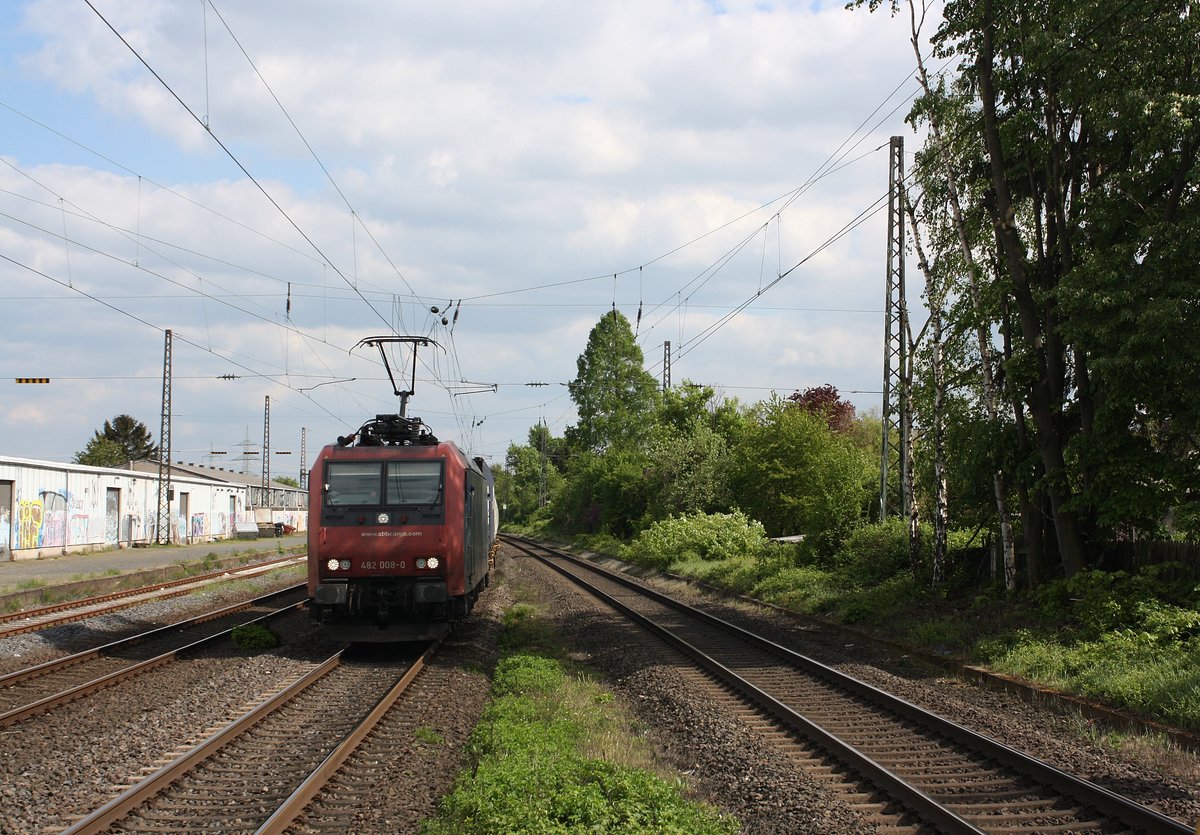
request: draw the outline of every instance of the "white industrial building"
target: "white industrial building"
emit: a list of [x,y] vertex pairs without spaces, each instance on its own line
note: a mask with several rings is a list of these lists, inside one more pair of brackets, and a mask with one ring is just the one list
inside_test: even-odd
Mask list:
[[103,468],[0,456],[0,560],[28,559],[94,549],[146,545],[163,540],[176,544],[202,543],[275,528],[302,530],[307,529],[307,498],[304,490],[275,482],[264,488],[260,479],[220,469],[178,463],[171,466],[169,511],[170,529],[166,537],[158,538],[159,464],[152,461],[133,462],[125,468]]

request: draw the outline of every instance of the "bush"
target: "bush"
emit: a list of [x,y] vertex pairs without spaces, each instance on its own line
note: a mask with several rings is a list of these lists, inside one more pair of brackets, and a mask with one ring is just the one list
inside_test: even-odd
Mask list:
[[914,603],[930,595],[930,591],[917,583],[910,573],[898,573],[877,584],[846,593],[840,602],[842,620],[847,623],[881,622],[894,613],[912,608]]
[[557,661],[540,656],[518,655],[507,658],[498,665],[493,684],[493,698],[470,737],[471,767],[461,772],[451,794],[442,799],[437,816],[422,823],[420,831],[426,835],[509,832],[687,833],[729,835],[739,830],[735,821],[687,800],[679,783],[666,781],[645,770],[586,755],[593,736],[606,736],[608,727],[621,724],[609,694],[601,693],[591,681],[570,676]]
[[1089,569],[1078,572],[1069,579],[1056,581],[1036,590],[1034,594],[1040,608],[1048,619],[1065,619],[1076,626],[1085,637],[1096,638],[1107,633],[1124,629],[1144,631],[1163,639],[1174,640],[1200,633],[1199,614],[1189,604],[1190,591],[1179,584],[1165,581],[1159,565],[1136,574]]
[[908,573],[910,568],[908,533],[906,521],[895,518],[891,518],[879,523],[859,526],[845,539],[835,555],[834,562],[838,571],[850,583],[857,586],[870,586],[877,585],[899,574]]
[[785,568],[761,579],[750,591],[751,595],[764,601],[796,611],[811,614],[827,611],[844,592],[832,574],[820,568],[806,566]]
[[494,678],[493,690],[495,695],[499,696],[534,693],[546,693],[562,685],[564,673],[560,665],[552,659],[531,655],[514,655],[501,660],[497,666]]
[[737,557],[760,557],[767,554],[772,545],[760,523],[750,519],[739,511],[727,514],[709,514],[699,513],[672,517],[655,523],[638,535],[629,546],[622,549],[624,559],[662,569],[690,560],[719,561]]
[[1052,637],[1040,638],[1026,632],[1018,632],[1007,640],[981,643],[978,648],[990,665],[999,671],[1017,675],[1087,698],[1110,702],[1144,716],[1194,731],[1200,729],[1200,640],[1163,644],[1150,634],[1126,629],[1107,633],[1098,638],[1067,646]]
[[575,548],[609,556],[618,556],[624,546],[621,540],[607,533],[598,533],[594,534],[585,534],[574,537],[571,542]]
[[752,558],[744,557],[736,557],[716,562],[704,561],[690,564],[695,569],[693,574],[696,578],[719,588],[740,594],[747,594],[763,577],[763,565]]
[[269,649],[278,646],[279,641],[275,634],[261,624],[249,623],[235,627],[231,632],[231,639],[236,646],[242,649],[253,650]]

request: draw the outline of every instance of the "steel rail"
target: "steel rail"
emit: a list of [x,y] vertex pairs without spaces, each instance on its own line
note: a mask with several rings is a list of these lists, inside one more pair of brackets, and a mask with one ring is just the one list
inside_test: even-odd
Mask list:
[[[303,559],[296,556],[289,556],[260,563],[246,565],[137,588],[69,601],[64,601],[17,612],[0,614],[0,625],[41,618],[60,612],[79,611],[63,616],[0,629],[0,638],[22,634],[84,619],[139,604],[145,600],[128,600],[128,598],[146,596],[153,600],[162,600],[187,594],[194,589],[188,588],[180,589],[181,586],[199,586],[225,579],[233,579],[235,575],[266,572]],[[87,607],[99,607],[106,603],[125,599],[123,604],[97,609]],[[161,594],[157,592],[174,589]]]
[[[706,666],[711,662],[713,673],[773,715],[779,715],[775,700],[768,696],[761,701],[756,687],[666,630],[590,584],[533,552],[537,548],[553,553],[554,558],[570,562],[601,575],[612,581],[732,634],[780,657],[807,673],[817,676],[893,713],[932,729],[953,741],[1031,777],[1086,806],[1093,807],[1141,831],[1193,835],[1193,828],[1100,786],[1070,774],[877,688],[703,611],[689,606],[582,559],[531,541],[506,536],[507,540],[535,558],[588,589],[611,605],[664,637]],[[917,792],[916,801],[923,806],[928,796],[896,777],[910,791]],[[823,730],[814,740],[821,744],[826,734]],[[864,755],[851,748],[855,761]],[[795,712],[783,705],[784,716]],[[838,750],[846,744],[838,740]],[[805,718],[803,728],[811,724]]]
[[[198,640],[84,683],[0,714],[0,727],[5,727],[35,715],[85,697],[102,689],[109,687],[175,660],[179,655],[228,638],[235,626],[232,628]],[[238,625],[266,622],[303,606],[307,601],[301,601]]]
[[801,735],[900,802],[927,822],[936,826],[938,831],[950,835],[985,835],[982,831],[897,775],[744,679],[687,641],[588,582],[544,557],[527,550],[529,555],[561,574],[625,615],[640,626],[678,648],[700,666],[783,724]]
[[272,599],[304,589],[306,584],[301,583],[260,597],[227,606],[220,609],[124,638],[99,646],[45,662],[0,676],[0,689],[89,659],[104,653],[108,653],[165,635],[174,630],[181,630],[196,626],[254,606],[266,604]]
[[64,831],[64,835],[98,835],[140,806],[185,773],[217,753],[224,747],[248,731],[280,707],[329,673],[341,663],[342,650],[334,655],[244,715],[145,779],[131,787]]
[[441,645],[440,640],[432,644],[371,711],[327,756],[263,824],[256,831],[255,835],[282,835],[330,780],[407,690]]

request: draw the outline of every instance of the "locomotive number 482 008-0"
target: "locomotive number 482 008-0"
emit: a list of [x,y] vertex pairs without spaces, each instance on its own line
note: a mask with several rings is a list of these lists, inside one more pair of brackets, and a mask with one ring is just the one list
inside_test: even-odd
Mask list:
[[361,563],[361,570],[387,570],[404,569],[406,566],[404,561],[365,561]]

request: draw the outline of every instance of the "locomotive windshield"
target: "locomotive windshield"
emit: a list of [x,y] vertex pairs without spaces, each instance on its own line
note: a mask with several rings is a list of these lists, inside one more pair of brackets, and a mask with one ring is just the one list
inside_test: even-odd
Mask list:
[[386,505],[427,505],[436,504],[439,500],[441,491],[442,471],[441,461],[408,460],[404,461],[391,461],[386,463]]
[[328,462],[325,475],[325,501],[329,507],[366,506],[432,505],[439,503],[442,486],[442,462],[438,460],[365,461]]

